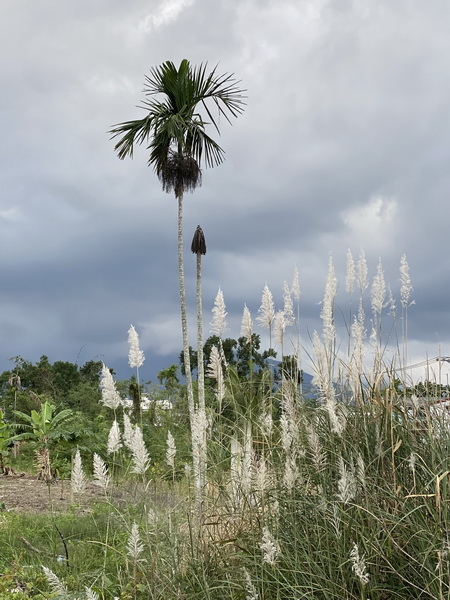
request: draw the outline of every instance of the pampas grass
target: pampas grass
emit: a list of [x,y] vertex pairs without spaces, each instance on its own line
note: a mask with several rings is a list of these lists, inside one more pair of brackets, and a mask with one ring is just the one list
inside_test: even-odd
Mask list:
[[[399,387],[396,350],[391,364],[387,364],[387,342],[381,326],[391,303],[381,262],[377,264],[371,287],[365,255],[361,251],[357,263],[348,251],[345,291],[354,298],[356,311],[347,324],[345,345],[338,339],[336,317],[338,280],[331,256],[321,308],[322,331],[313,333],[311,357],[315,397],[303,396],[297,382],[285,377],[275,384],[264,370],[239,379],[236,368],[226,365],[220,348],[213,346],[206,374],[212,381],[206,395],[207,412],[196,407],[191,423],[189,455],[178,437],[187,429],[183,420],[169,422],[158,439],[163,448],[159,464],[152,454],[151,462],[141,427],[133,425],[124,412],[122,437],[117,421],[112,422],[108,444],[108,465],[94,453],[94,481],[106,492],[114,471],[109,469],[115,451],[131,457],[131,469],[140,479],[124,476],[142,495],[122,504],[108,497],[109,530],[100,543],[105,550],[104,571],[112,554],[119,565],[107,572],[121,592],[101,591],[105,598],[120,594],[135,600],[175,598],[216,600],[256,599],[361,600],[448,600],[450,596],[450,511],[448,505],[450,431],[446,409],[432,408],[425,399],[410,399],[410,390]],[[257,321],[269,329],[283,349],[294,326],[299,327],[292,302],[300,299],[297,269],[291,289],[283,283],[281,311],[266,284]],[[406,261],[402,256],[400,302],[404,311],[410,306],[412,286]],[[220,288],[213,311],[215,331],[223,335],[226,311]],[[251,342],[253,325],[250,312],[245,305],[240,335]],[[175,455],[180,463],[187,459],[186,475],[175,473]],[[47,575],[51,589],[56,591],[58,576]],[[75,461],[80,469],[82,459],[75,458],[72,478],[77,479]],[[107,578],[103,574],[95,575],[105,588]],[[145,429],[148,443],[155,430]],[[121,535],[114,534],[113,525],[121,528]],[[368,341],[367,327],[375,332]],[[172,471],[171,481],[167,476],[167,465]]]

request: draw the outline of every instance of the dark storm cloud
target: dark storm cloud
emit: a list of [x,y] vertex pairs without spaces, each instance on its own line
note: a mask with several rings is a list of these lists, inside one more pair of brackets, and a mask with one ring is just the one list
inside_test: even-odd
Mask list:
[[[140,108],[144,78],[150,68],[165,60],[219,63],[218,71],[235,72],[247,91],[247,109],[232,127],[223,120],[219,141],[227,153],[224,165],[203,172],[203,186],[184,201],[186,250],[198,223],[204,228],[209,250],[204,263],[205,334],[209,331],[210,312],[219,285],[223,290],[231,324],[229,334],[237,338],[244,301],[255,317],[266,281],[281,309],[283,281],[291,281],[294,264],[299,268],[302,291],[302,315],[305,334],[321,326],[319,318],[330,251],[335,261],[340,290],[344,289],[347,247],[357,256],[364,247],[372,279],[380,257],[388,280],[398,298],[400,256],[406,253],[411,270],[416,304],[411,307],[409,327],[416,353],[425,354],[430,343],[450,344],[450,312],[446,307],[450,261],[446,253],[450,130],[448,69],[450,8],[445,0],[364,3],[329,0],[290,2],[175,0],[165,2],[101,0],[88,6],[72,1],[27,1],[0,6],[0,27],[5,57],[0,70],[2,97],[0,164],[0,277],[2,282],[0,328],[3,340],[0,368],[10,367],[7,359],[16,353],[36,361],[43,352],[56,359],[74,360],[81,348],[86,360],[101,354],[106,362],[123,366],[128,326],[133,322],[140,334],[150,372],[176,357],[180,344],[176,254],[176,201],[162,191],[153,171],[146,166],[146,148],[137,149],[134,160],[118,161],[107,132],[114,123],[143,116]],[[186,252],[186,278],[190,311],[195,316],[195,258]]]

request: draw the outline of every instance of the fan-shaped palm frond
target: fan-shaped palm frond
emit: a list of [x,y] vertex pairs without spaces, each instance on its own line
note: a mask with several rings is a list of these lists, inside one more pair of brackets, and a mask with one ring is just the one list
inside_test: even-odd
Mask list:
[[[219,116],[222,115],[231,123],[230,117],[236,117],[243,111],[244,103],[243,91],[231,74],[216,75],[216,68],[207,74],[207,64],[202,64],[193,68],[188,60],[182,60],[178,69],[170,60],[152,69],[146,78],[144,93],[146,97],[141,108],[147,111],[147,116],[141,119],[119,123],[110,130],[113,138],[121,137],[114,147],[120,159],[132,157],[135,145],[146,142],[150,151],[148,163],[153,166],[165,190],[180,193],[180,186],[186,190],[191,190],[201,183],[200,172],[202,163],[211,168],[223,162],[224,152],[220,145],[206,133],[206,126],[211,125],[219,132],[217,118],[213,114],[213,103]],[[191,179],[185,175],[174,180],[173,173],[176,165],[186,172],[186,165],[193,174]],[[192,161],[197,163],[197,173],[192,167]],[[208,120],[203,119],[201,111]]]

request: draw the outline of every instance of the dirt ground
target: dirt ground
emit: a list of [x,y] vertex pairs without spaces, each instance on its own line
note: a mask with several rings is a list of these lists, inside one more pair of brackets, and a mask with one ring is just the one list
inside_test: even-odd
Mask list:
[[[0,475],[0,511],[31,512],[41,513],[51,511],[64,511],[68,509],[71,503],[70,482],[66,481],[58,481],[50,484],[50,494],[47,486],[43,481],[37,480],[36,475],[22,474],[4,476]],[[97,499],[101,498],[104,494],[100,488],[89,482],[84,492],[75,496],[74,500],[81,510],[88,510],[90,504]]]

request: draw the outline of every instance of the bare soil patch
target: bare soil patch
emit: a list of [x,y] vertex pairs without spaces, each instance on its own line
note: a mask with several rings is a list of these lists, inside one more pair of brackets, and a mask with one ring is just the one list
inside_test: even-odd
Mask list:
[[[17,475],[0,476],[0,509],[9,511],[35,513],[43,513],[52,511],[63,512],[69,509],[71,504],[70,491],[70,481],[56,481],[50,485],[50,493],[46,483],[37,479],[35,475],[21,474]],[[74,501],[83,510],[88,510],[90,504],[96,500],[105,496],[100,488],[92,483],[88,483],[85,490],[82,494],[76,494]]]

